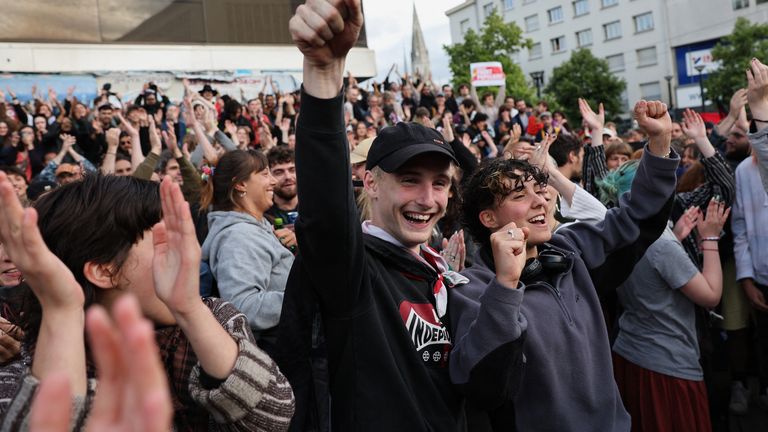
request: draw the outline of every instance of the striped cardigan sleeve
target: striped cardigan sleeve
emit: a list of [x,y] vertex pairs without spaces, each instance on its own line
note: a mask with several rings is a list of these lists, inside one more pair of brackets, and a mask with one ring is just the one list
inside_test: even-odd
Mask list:
[[583,188],[592,195],[599,199],[599,192],[596,181],[604,178],[608,173],[604,145],[598,146],[584,146],[584,158],[582,170]]
[[195,366],[190,377],[189,388],[192,398],[208,411],[217,424],[217,429],[223,431],[283,431],[288,429],[295,407],[294,397],[290,385],[273,360],[256,346],[248,324],[247,318],[230,304],[216,299],[209,306],[217,318],[237,341],[239,352],[233,371],[224,381],[214,388],[207,388],[201,381],[201,369],[199,363]]

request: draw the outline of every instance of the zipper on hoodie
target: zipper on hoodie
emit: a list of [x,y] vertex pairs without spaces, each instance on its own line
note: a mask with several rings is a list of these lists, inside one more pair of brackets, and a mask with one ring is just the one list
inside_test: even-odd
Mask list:
[[553,286],[547,282],[540,281],[528,286],[526,289],[529,289],[533,287],[541,286],[547,289],[554,298],[560,307],[563,314],[566,318],[569,324],[574,324],[574,321],[570,312],[566,306],[563,298],[561,290],[555,286]]

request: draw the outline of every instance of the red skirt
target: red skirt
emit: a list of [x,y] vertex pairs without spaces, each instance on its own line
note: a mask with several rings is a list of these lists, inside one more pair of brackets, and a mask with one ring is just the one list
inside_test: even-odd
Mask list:
[[632,418],[632,432],[711,432],[711,425],[706,388],[703,381],[694,381],[677,378],[651,371],[641,367],[613,352],[614,375],[625,406]]

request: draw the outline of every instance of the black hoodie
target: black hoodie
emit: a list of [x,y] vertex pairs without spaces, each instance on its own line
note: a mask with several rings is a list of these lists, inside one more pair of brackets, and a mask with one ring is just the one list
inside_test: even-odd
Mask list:
[[[296,284],[310,284],[317,297],[327,339],[333,431],[464,431],[463,403],[451,384],[447,366],[452,344],[446,325],[448,317],[437,318],[433,289],[438,273],[399,246],[363,233],[358,217],[352,188],[348,147],[344,125],[342,95],[326,101],[303,93],[297,133],[296,162],[300,209],[296,227],[301,257],[294,265],[301,266],[301,272],[292,272],[285,291],[307,288]],[[283,314],[294,313],[284,309]]]

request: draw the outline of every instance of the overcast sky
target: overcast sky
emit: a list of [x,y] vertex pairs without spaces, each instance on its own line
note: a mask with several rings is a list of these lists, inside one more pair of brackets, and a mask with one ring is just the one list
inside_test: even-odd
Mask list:
[[412,8],[415,1],[417,11],[429,54],[434,82],[441,83],[447,82],[451,76],[448,66],[448,60],[442,46],[451,43],[449,24],[445,11],[463,2],[463,0],[364,0],[368,46],[375,51],[379,81],[383,80],[385,75],[393,63],[398,63],[401,74],[405,54],[410,68],[410,58],[412,19]]

